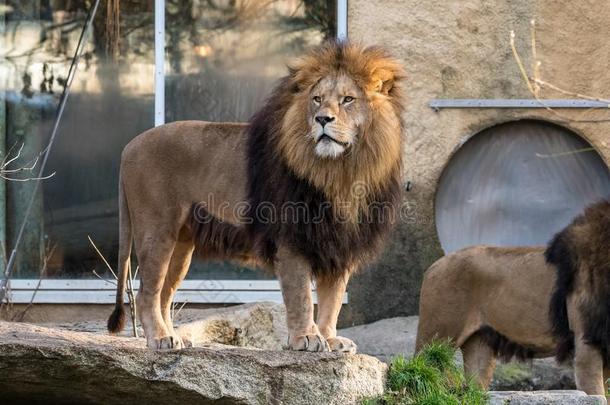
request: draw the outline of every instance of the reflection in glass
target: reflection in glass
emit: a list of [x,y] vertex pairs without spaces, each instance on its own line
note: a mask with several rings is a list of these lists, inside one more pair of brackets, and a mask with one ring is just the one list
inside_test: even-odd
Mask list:
[[[81,61],[46,170],[57,174],[43,182],[20,249],[14,274],[14,278],[32,278],[38,276],[46,261],[46,277],[91,277],[95,268],[102,275],[105,270],[87,238],[89,234],[113,264],[117,241],[117,184],[120,153],[125,144],[138,133],[152,126],[153,104],[152,11],[146,3],[122,1],[119,22],[106,15],[106,6],[102,7],[94,22],[93,31]],[[3,1],[2,55],[1,74],[6,127],[0,135],[4,137],[0,147],[14,151],[23,146],[20,162],[26,162],[41,151],[46,145],[69,66],[91,2],[82,0],[29,1]],[[9,250],[22,223],[27,202],[30,198],[33,182],[10,182],[6,183],[6,242]],[[118,31],[121,36],[114,38],[107,33]]]
[[335,30],[335,2],[315,0],[280,0],[262,1],[240,0],[215,0],[205,2],[201,1],[198,8],[186,8],[183,1],[171,1],[167,2],[166,27],[167,57],[166,100],[166,121],[196,119],[214,121],[247,121],[260,105],[278,78],[286,74],[286,63],[292,58],[301,54],[308,48],[318,44],[325,38],[333,38]]

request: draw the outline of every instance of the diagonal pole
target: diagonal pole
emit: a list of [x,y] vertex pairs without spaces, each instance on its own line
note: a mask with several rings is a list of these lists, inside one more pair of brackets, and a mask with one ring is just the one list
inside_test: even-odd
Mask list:
[[58,128],[70,93],[70,89],[82,54],[90,33],[92,24],[98,8],[100,0],[96,0],[94,4],[89,9],[86,21],[80,36],[76,50],[71,64],[69,70],[66,82],[61,96],[49,142],[45,149],[43,159],[32,192],[19,232],[12,250],[2,279],[0,283],[0,303],[4,302],[7,294],[7,285],[12,273],[16,256],[32,209],[36,194],[40,185],[50,152],[56,138]]

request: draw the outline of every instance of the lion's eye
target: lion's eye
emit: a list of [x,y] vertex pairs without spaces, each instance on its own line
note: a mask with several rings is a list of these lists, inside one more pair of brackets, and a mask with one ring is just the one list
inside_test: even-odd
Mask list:
[[343,98],[343,104],[346,104],[351,102],[354,101],[354,97],[348,96],[347,96]]
[[319,96],[314,96],[313,99],[314,102],[318,104],[320,104],[322,100],[323,99]]

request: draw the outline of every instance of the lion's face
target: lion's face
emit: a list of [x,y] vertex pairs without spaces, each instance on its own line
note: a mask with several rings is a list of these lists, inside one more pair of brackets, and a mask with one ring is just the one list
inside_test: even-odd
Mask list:
[[310,126],[309,136],[314,141],[315,154],[322,158],[337,158],[344,154],[348,149],[358,141],[360,131],[367,119],[369,113],[368,103],[363,92],[350,77],[343,74],[325,77],[312,88],[310,93],[308,122]]
[[[284,164],[298,176],[324,192],[326,196],[343,209],[351,220],[355,221],[368,196],[384,187],[400,173],[402,150],[402,123],[401,118],[404,108],[401,89],[404,73],[400,62],[392,58],[381,48],[339,43],[328,43],[295,61],[289,68],[289,75],[284,78],[272,95],[267,108],[254,122],[256,130],[266,133]],[[353,193],[354,184],[364,185],[364,192]]]

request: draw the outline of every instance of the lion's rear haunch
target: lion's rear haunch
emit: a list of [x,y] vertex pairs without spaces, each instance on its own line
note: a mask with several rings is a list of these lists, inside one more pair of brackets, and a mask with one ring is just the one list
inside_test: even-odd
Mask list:
[[[587,208],[583,214],[575,218],[572,223],[554,236],[545,252],[546,261],[555,266],[557,277],[550,305],[549,314],[553,327],[553,332],[558,342],[556,357],[559,362],[572,358],[574,349],[574,335],[569,325],[568,312],[568,297],[572,294],[585,294],[586,298],[577,309],[584,324],[584,336],[587,342],[601,350],[605,364],[610,364],[610,245],[610,201],[602,201]],[[587,282],[579,284],[588,289],[585,293],[576,290],[578,278]]]

